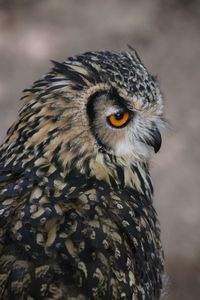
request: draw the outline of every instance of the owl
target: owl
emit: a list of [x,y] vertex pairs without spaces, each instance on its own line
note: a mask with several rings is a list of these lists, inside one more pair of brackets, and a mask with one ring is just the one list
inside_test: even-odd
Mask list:
[[31,88],[24,90],[22,98],[22,107],[15,122],[8,131],[5,139],[0,148],[0,299],[31,300],[70,300],[74,299],[85,300],[99,299],[124,300],[159,300],[161,295],[163,272],[163,253],[160,237],[160,226],[152,201],[153,189],[149,172],[149,162],[151,154],[159,151],[161,144],[160,130],[164,123],[163,112],[163,101],[157,80],[146,69],[135,50],[130,47],[127,51],[121,52],[108,51],[90,52],[71,57],[62,63],[53,61],[53,66],[50,72],[34,83]]

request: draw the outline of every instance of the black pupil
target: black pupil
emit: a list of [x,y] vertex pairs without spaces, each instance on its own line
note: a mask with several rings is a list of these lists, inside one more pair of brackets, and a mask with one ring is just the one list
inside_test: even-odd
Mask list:
[[116,121],[117,120],[121,120],[123,116],[123,113],[116,113],[115,116]]

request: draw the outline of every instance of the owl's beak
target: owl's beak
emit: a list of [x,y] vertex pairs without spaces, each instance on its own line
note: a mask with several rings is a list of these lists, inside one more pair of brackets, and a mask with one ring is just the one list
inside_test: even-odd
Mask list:
[[162,138],[160,132],[157,127],[154,127],[154,129],[152,129],[152,135],[151,139],[147,140],[146,139],[146,144],[154,148],[155,153],[157,153],[160,149],[162,142]]

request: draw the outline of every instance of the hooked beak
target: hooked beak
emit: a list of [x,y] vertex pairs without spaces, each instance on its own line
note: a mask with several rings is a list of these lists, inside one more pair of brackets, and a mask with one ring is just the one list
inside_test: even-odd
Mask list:
[[154,127],[152,130],[152,134],[151,139],[145,141],[146,144],[154,148],[155,153],[157,153],[160,149],[162,142],[162,140],[160,132],[157,127]]

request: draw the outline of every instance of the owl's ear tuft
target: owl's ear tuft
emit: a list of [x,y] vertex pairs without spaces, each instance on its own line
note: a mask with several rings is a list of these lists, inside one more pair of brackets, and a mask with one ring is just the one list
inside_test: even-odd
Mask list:
[[141,64],[143,64],[137,52],[132,46],[128,44],[127,46],[130,51],[131,56],[135,59],[134,60]]

